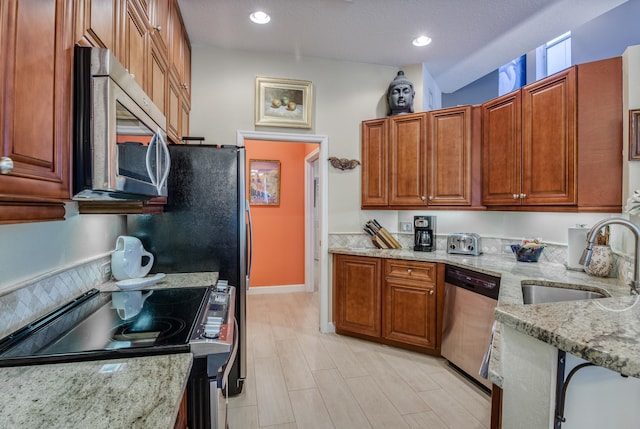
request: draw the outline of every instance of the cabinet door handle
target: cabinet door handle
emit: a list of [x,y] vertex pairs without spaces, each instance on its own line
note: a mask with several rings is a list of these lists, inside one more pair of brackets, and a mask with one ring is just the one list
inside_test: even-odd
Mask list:
[[513,199],[519,199],[519,195],[517,194],[513,194]]
[[188,84],[186,83],[182,83],[181,85],[183,89],[188,90]]
[[429,290],[429,295],[433,295],[434,293],[434,291],[433,290]]
[[426,197],[425,196],[421,196],[420,198],[422,201],[426,201]]
[[431,202],[433,200],[433,196],[429,196],[428,198]]
[[162,27],[161,25],[157,25],[153,27],[157,32],[161,32],[162,31]]
[[522,199],[526,198],[526,194],[522,193],[520,195],[520,199]]
[[407,273],[410,274],[412,273],[412,269],[407,269]]
[[0,174],[7,174],[11,173],[14,167],[14,164],[11,158],[4,156],[0,158]]

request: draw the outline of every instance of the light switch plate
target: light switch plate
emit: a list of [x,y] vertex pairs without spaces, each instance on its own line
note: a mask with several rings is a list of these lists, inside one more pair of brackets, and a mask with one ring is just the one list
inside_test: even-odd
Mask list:
[[412,230],[412,223],[410,222],[400,222],[400,231],[403,232],[411,232]]
[[101,277],[103,282],[109,281],[111,278],[111,264],[110,262],[106,262],[100,266]]

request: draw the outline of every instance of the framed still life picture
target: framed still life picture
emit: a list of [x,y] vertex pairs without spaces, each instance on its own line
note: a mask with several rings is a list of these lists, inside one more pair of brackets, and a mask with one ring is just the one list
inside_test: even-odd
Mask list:
[[252,159],[249,161],[250,177],[250,204],[255,205],[268,205],[279,206],[280,202],[280,161],[276,160],[256,160]]
[[262,77],[257,76],[255,86],[255,125],[298,128],[311,128],[312,108],[312,85],[311,81]]

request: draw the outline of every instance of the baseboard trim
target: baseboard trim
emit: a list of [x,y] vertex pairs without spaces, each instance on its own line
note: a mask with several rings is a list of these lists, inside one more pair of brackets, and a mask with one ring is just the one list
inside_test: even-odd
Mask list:
[[330,321],[324,329],[320,328],[321,333],[326,334],[335,334],[336,332],[334,323],[331,322]]
[[260,286],[250,287],[248,291],[248,295],[271,294],[287,293],[298,292],[307,292],[306,287],[303,283],[298,285],[292,285],[270,286]]

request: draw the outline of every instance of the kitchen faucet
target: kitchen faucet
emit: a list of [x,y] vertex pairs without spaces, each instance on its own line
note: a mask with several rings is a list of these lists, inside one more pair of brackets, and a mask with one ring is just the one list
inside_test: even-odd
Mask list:
[[633,279],[628,283],[631,288],[631,294],[638,295],[639,293],[638,288],[640,285],[640,273],[639,269],[640,261],[640,228],[635,224],[623,218],[608,218],[600,221],[594,225],[588,233],[587,238],[587,245],[578,263],[588,266],[591,259],[593,246],[599,231],[604,227],[608,225],[615,224],[626,226],[634,234],[635,240],[635,246],[634,275]]

